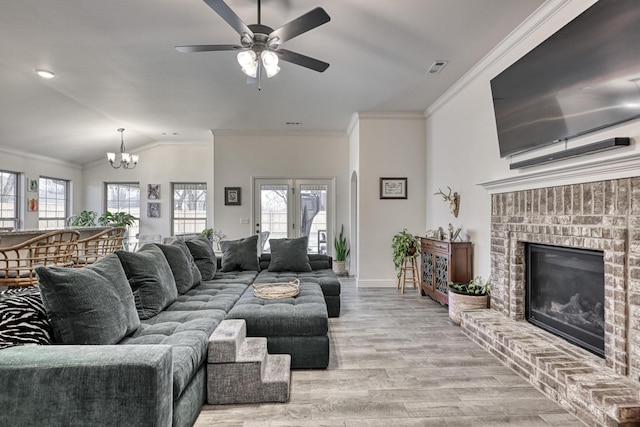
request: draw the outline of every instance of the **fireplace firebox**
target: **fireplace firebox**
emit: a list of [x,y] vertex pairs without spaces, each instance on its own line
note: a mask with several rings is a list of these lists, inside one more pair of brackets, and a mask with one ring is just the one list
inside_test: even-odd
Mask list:
[[529,322],[597,355],[604,358],[604,252],[582,249],[536,244],[526,244],[526,299],[525,316]]

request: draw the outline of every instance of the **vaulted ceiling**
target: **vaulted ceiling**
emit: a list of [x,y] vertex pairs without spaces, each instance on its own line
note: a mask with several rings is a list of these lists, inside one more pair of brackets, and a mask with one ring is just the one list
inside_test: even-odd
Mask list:
[[[239,35],[202,0],[9,0],[0,2],[0,146],[84,164],[102,158],[105,152],[117,150],[119,141],[118,127],[123,127],[128,150],[157,140],[186,141],[210,139],[210,130],[345,132],[354,112],[423,111],[545,1],[541,0],[262,0],[262,23],[276,28],[320,5],[332,17],[330,22],[287,42],[285,48],[331,63],[327,72],[320,73],[281,61],[281,72],[272,79],[262,79],[260,91],[256,85],[247,83],[233,52],[178,53],[173,46],[189,44],[239,44]],[[225,0],[247,25],[257,23],[257,0]],[[435,60],[449,61],[440,74],[428,75],[428,69]],[[56,78],[45,80],[35,75],[34,69],[46,69],[56,73]]]

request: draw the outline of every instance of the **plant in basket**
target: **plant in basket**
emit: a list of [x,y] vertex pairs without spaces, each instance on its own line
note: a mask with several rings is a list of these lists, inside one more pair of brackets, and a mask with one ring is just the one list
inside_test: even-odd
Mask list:
[[459,324],[461,320],[460,315],[463,310],[480,309],[487,308],[490,292],[490,278],[485,281],[481,276],[477,276],[468,283],[459,283],[449,282],[448,293],[449,317],[454,323]]

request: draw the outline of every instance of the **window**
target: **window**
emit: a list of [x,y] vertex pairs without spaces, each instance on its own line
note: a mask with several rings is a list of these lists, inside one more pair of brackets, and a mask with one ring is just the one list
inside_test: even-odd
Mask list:
[[138,219],[129,228],[129,236],[137,236],[139,232],[140,204],[140,190],[139,183],[106,183],[106,210],[112,213],[121,212],[126,212]]
[[173,200],[172,221],[172,234],[197,233],[201,232],[206,226],[207,208],[206,204],[207,188],[206,183],[172,183]]
[[66,219],[68,215],[69,203],[69,181],[52,178],[40,177],[39,182],[39,229],[57,229],[66,227]]
[[12,172],[0,171],[0,228],[6,228],[17,229],[19,224],[18,217],[18,174]]

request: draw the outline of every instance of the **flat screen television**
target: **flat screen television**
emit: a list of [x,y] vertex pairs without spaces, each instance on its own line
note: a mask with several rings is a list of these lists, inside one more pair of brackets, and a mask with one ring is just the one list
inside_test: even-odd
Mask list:
[[490,81],[498,134],[500,156],[505,157],[568,139],[640,117],[640,0],[600,0],[530,52]]

